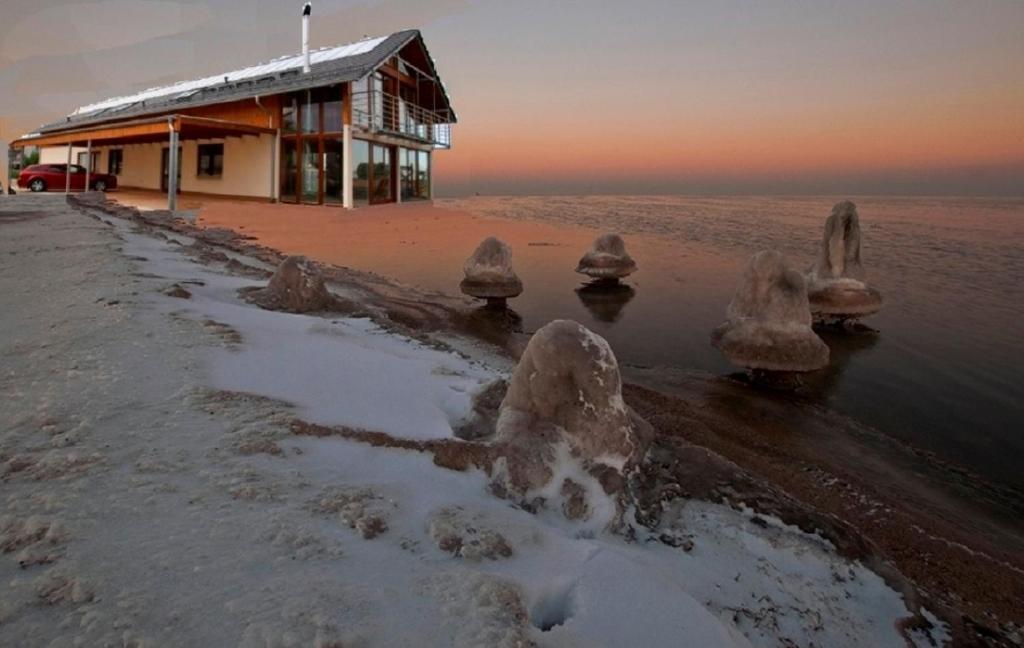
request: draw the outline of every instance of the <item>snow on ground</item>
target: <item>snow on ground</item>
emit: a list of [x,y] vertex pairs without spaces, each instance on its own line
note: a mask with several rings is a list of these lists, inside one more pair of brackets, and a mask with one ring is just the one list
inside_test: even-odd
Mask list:
[[[488,494],[484,474],[440,469],[427,454],[374,447],[339,438],[291,437],[286,424],[293,416],[419,438],[445,437],[468,412],[470,395],[498,373],[486,365],[388,333],[359,319],[328,319],[262,311],[237,299],[235,290],[252,283],[194,263],[165,241],[130,232],[124,222],[107,227],[52,204],[53,216],[28,222],[0,223],[0,328],[4,363],[0,375],[0,454],[4,509],[0,527],[0,645],[304,646],[550,646],[751,645],[903,646],[894,624],[907,613],[901,597],[867,569],[838,558],[827,543],[781,524],[722,506],[694,501],[681,506],[665,531],[681,539],[678,549],[643,537],[637,542],[572,524],[553,512],[532,515]],[[175,282],[193,292],[188,301],[161,294]]]
[[238,288],[264,284],[205,269],[161,240],[126,233],[125,252],[147,258],[146,271],[177,281],[199,281],[205,285],[188,284],[192,297],[188,301],[155,299],[157,308],[200,319],[210,319],[237,331],[245,342],[239,349],[214,351],[209,359],[212,387],[278,398],[297,405],[303,418],[310,422],[386,431],[396,436],[421,439],[451,437],[451,427],[471,415],[471,395],[496,376],[492,372],[468,360],[386,332],[367,319],[321,317],[262,311],[236,297]]

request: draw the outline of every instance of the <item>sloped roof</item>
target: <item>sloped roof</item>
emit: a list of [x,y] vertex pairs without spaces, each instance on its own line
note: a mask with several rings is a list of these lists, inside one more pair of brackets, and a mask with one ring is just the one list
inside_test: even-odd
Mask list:
[[[414,39],[422,39],[419,30],[405,30],[383,37],[366,39],[354,43],[310,51],[311,70],[307,75],[302,72],[304,58],[301,54],[281,57],[268,62],[213,76],[150,89],[130,95],[113,98],[80,107],[62,120],[41,127],[38,132],[44,134],[123,119],[171,112],[186,108],[208,105],[358,80],[370,73]],[[446,103],[451,104],[447,92],[435,70],[431,70],[442,89]],[[456,119],[452,110],[452,121]]]

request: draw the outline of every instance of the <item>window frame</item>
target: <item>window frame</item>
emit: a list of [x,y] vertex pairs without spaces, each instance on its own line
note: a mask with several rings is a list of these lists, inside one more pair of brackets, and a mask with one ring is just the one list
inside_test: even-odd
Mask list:
[[[202,179],[218,179],[223,177],[224,157],[225,144],[222,142],[211,142],[209,143],[202,143],[197,145],[196,170],[196,177]],[[204,149],[214,149],[215,151],[219,149],[219,153],[206,153],[209,163],[207,167],[203,166]],[[216,166],[216,161],[218,154],[220,158],[220,165]]]
[[[82,151],[77,154],[76,159],[77,165],[84,169],[88,168],[90,174],[98,173],[97,168],[99,166],[100,152],[98,151]],[[82,160],[83,156],[87,157],[86,162],[88,164],[82,164]]]
[[[279,118],[282,124],[281,143],[278,153],[279,161],[278,198],[280,202],[292,204],[313,204],[343,206],[344,195],[338,200],[329,200],[326,192],[327,180],[325,166],[328,145],[334,141],[343,142],[346,104],[350,100],[344,84],[338,83],[296,91],[284,96],[280,104]],[[318,176],[315,201],[311,191],[306,193],[306,172],[312,169],[306,166],[307,160],[306,145],[316,148],[316,167]],[[294,170],[286,164],[286,149],[293,150],[296,157],[296,164]],[[338,119],[331,125],[326,107],[335,103],[339,109],[331,114]],[[346,171],[343,152],[340,179],[343,184]],[[289,114],[289,122],[294,122],[294,128],[285,127],[285,115]],[[293,186],[286,192],[286,178]]]
[[[107,156],[107,175],[120,176],[123,171],[123,149],[109,149]],[[116,165],[114,164],[115,156],[117,161]]]

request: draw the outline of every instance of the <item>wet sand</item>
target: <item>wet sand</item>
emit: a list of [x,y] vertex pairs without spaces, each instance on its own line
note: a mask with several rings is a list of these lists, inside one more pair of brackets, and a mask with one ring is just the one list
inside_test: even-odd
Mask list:
[[[823,407],[820,399],[759,392],[740,382],[699,372],[674,372],[637,366],[625,367],[627,401],[664,434],[676,435],[718,452],[751,473],[819,511],[848,522],[922,590],[956,614],[965,614],[959,636],[985,646],[987,632],[1008,635],[1024,623],[1024,523],[1018,492],[988,483],[971,473]],[[582,251],[598,232],[593,229],[495,220],[449,209],[407,205],[353,212],[306,207],[253,210],[251,205],[221,203],[200,213],[200,226],[226,227],[256,238],[260,243],[287,254],[305,254],[322,261],[379,272],[434,289],[457,284],[462,261],[479,240],[500,226],[501,236],[516,249],[516,267],[526,283],[564,274],[564,247]],[[678,249],[653,238],[631,237],[630,244],[647,252],[635,285],[652,290],[645,278],[667,266]],[[482,321],[483,337],[514,350],[525,334],[507,330],[509,322]],[[615,320],[625,304],[581,305],[598,320]],[[446,308],[462,315],[477,313],[471,301],[445,298]],[[855,348],[817,379],[826,383],[837,378]],[[722,282],[733,284],[732,267],[722,260]],[[869,348],[877,341],[868,335],[849,344]]]

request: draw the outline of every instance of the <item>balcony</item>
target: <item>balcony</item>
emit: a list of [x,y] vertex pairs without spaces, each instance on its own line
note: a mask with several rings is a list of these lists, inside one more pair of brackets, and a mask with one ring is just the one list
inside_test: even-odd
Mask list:
[[446,111],[442,112],[428,110],[398,97],[378,91],[352,93],[352,127],[358,132],[384,134],[432,145],[436,149],[451,149],[451,119]]

